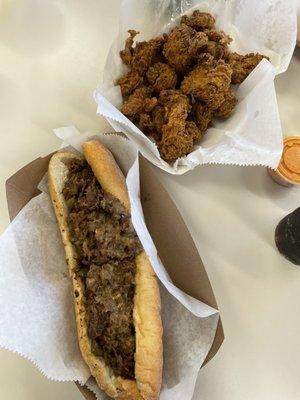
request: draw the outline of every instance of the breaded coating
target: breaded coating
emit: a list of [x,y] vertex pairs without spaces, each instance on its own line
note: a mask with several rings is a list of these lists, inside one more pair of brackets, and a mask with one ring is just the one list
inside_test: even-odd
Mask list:
[[166,105],[173,99],[177,96],[182,94],[180,90],[170,89],[166,90],[164,90],[160,92],[158,100],[158,103],[161,105]]
[[135,71],[137,71],[140,76],[144,76],[149,68],[156,60],[162,50],[162,47],[164,42],[164,38],[156,38],[146,42],[147,41],[137,43],[134,49],[131,64],[131,68]]
[[184,131],[180,132],[173,136],[169,136],[165,135],[161,141],[159,142],[158,147],[161,157],[166,161],[173,161],[184,156],[188,154],[192,151],[193,147],[193,138]]
[[227,45],[223,45],[219,43],[212,41],[208,41],[207,45],[205,47],[205,52],[206,52],[212,55],[216,60],[221,59],[225,59],[230,55],[229,50]]
[[132,30],[128,30],[130,37],[126,39],[125,44],[125,48],[120,52],[120,56],[124,64],[143,77],[152,63],[158,61],[162,56],[162,52],[163,44],[165,41],[164,37],[155,38],[148,41],[138,42],[136,44],[133,48],[134,38],[139,32]]
[[149,67],[146,76],[148,81],[153,88],[155,92],[159,92],[163,90],[175,88],[177,81],[177,76],[175,70],[167,64],[159,62]]
[[211,29],[213,28],[215,23],[215,19],[211,14],[203,12],[198,11],[200,10],[195,10],[191,16],[189,17],[185,15],[181,18],[181,23],[183,23],[189,26],[198,31],[201,31],[205,29]]
[[159,150],[162,158],[168,161],[175,160],[187,154],[192,150],[193,144],[193,137],[186,132],[186,119],[188,115],[188,111],[190,110],[189,102],[187,96],[176,93],[169,96],[169,101],[165,105],[166,122],[162,127],[162,138],[159,144]]
[[125,101],[121,109],[122,113],[128,117],[132,117],[137,114],[146,113],[150,112],[155,106],[157,104],[157,100],[155,97],[151,97],[152,93],[152,89],[145,86],[141,86],[134,91],[129,97],[127,101]]
[[211,29],[208,29],[204,31],[210,41],[213,41],[219,43],[223,45],[228,45],[232,42],[232,38],[223,31],[219,31]]
[[157,105],[157,106],[153,108],[151,115],[154,129],[161,135],[162,133],[162,127],[167,121],[166,122],[165,110],[163,106]]
[[[205,52],[197,54],[197,55],[195,59],[195,66],[198,66],[204,64],[209,64],[207,63],[213,64],[214,62],[214,57],[209,53],[203,53]],[[193,68],[189,71],[187,72],[191,72],[193,69]]]
[[146,113],[150,113],[157,104],[157,98],[155,97],[153,97],[145,100],[145,104],[144,109]]
[[204,48],[203,51],[210,54],[216,59],[222,59],[226,60],[229,56],[230,55],[230,51],[228,46],[232,40],[231,37],[226,34],[222,31],[210,30],[206,30],[204,31],[208,38],[208,42]]
[[192,137],[193,141],[194,141],[198,140],[202,138],[204,132],[201,131],[198,127],[194,121],[190,120],[186,121],[186,133],[190,136]]
[[147,113],[139,114],[136,121],[134,121],[135,123],[142,132],[146,135],[152,138],[153,138],[156,143],[160,141],[162,137],[162,133],[160,125],[160,130],[157,130],[157,120],[155,124],[155,122],[152,117],[153,113],[153,111],[152,110],[151,114],[145,114]]
[[166,124],[170,125],[174,125],[175,130],[176,129],[176,125],[181,126],[179,125],[185,123],[189,110],[190,112],[190,107],[188,97],[175,90],[164,90],[159,98],[159,104],[164,104],[165,108],[166,118]]
[[133,45],[135,36],[140,32],[134,30],[128,30],[129,36],[126,40],[124,49],[120,51],[120,56],[122,60],[125,65],[130,66],[132,58],[133,50]]
[[150,135],[154,128],[154,126],[150,115],[145,113],[141,113],[143,114],[139,114],[139,118],[137,124],[137,125],[141,131],[142,130],[145,134]]
[[228,90],[225,94],[224,102],[221,105],[214,113],[214,117],[218,118],[223,119],[227,118],[232,112],[236,105],[238,101],[235,95],[235,93],[231,87],[230,86]]
[[224,100],[224,95],[227,91],[230,85],[232,70],[223,60],[219,60],[212,63],[205,63],[197,67],[185,77],[181,85],[181,91],[185,94],[190,94],[197,100],[204,101],[211,109],[218,109]]
[[201,133],[203,137],[203,135],[209,126],[212,120],[213,116],[213,110],[206,105],[199,102],[196,102],[192,107],[192,113],[193,119]]
[[175,70],[179,72],[183,72],[191,63],[193,59],[196,55],[199,49],[203,47],[207,43],[208,39],[205,33],[196,31],[192,28],[182,23],[180,26],[174,28],[170,33],[167,38],[166,42],[164,46],[163,52],[170,66],[176,69]]
[[154,140],[157,145],[159,144],[157,143],[160,143],[162,136],[162,134],[154,129],[149,136],[151,136]]
[[228,62],[233,71],[231,80],[232,84],[238,84],[242,83],[258,64],[264,58],[269,59],[261,54],[255,53],[250,53],[245,55],[241,55],[237,53],[232,53],[229,57]]
[[117,84],[120,85],[122,96],[127,96],[131,94],[135,89],[143,83],[143,78],[139,76],[139,74],[135,71],[130,70],[117,81]]

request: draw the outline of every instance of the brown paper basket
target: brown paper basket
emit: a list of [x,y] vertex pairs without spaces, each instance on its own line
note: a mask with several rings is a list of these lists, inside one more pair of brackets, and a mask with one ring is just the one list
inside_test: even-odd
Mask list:
[[[197,249],[187,228],[178,210],[168,194],[156,176],[152,164],[140,157],[141,200],[147,226],[163,263],[174,283],[185,292],[217,309],[217,305],[211,285]],[[37,186],[43,176],[46,172],[51,154],[45,157],[36,159],[18,171],[6,181],[6,189],[8,208],[11,222],[21,209],[34,197],[40,193]],[[219,349],[224,339],[221,319],[219,318],[216,334],[211,348],[203,365],[213,358]],[[95,400],[95,396],[87,388],[76,383],[86,400]]]

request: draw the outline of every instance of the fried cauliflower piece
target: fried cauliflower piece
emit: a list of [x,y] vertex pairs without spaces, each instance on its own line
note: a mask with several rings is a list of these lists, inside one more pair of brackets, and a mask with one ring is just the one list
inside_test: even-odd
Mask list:
[[213,110],[206,105],[199,102],[196,102],[192,107],[192,115],[193,119],[201,133],[201,136],[203,136],[212,121],[213,117]]
[[162,158],[167,161],[172,161],[184,156],[192,150],[193,144],[193,137],[186,130],[186,121],[190,107],[187,96],[178,93],[168,93],[169,97],[164,106],[165,112],[166,123],[162,125],[162,140],[157,144]]
[[206,103],[211,109],[218,109],[224,100],[224,94],[228,91],[230,84],[232,71],[229,65],[227,65],[223,60],[219,60],[212,63],[205,63],[200,65],[190,72],[184,79],[181,85],[181,91],[187,95],[192,95],[195,99]]
[[163,53],[167,60],[169,65],[173,67],[177,72],[183,72],[191,63],[193,59],[196,55],[199,49],[203,47],[207,43],[208,39],[205,33],[196,31],[192,28],[184,24],[179,25],[181,26],[176,27],[171,31],[166,40],[166,43],[164,44]]
[[135,71],[137,71],[140,76],[144,76],[149,68],[156,60],[159,56],[159,54],[162,50],[162,47],[164,42],[164,38],[157,38],[147,41],[137,43],[134,49],[131,64],[131,68]]
[[135,36],[140,32],[134,30],[128,30],[129,36],[126,40],[124,49],[120,51],[120,56],[122,60],[125,65],[130,66],[132,60],[133,50],[133,45]]
[[222,31],[210,30],[206,30],[204,31],[208,38],[208,42],[204,48],[203,47],[203,52],[207,53],[212,55],[214,59],[222,59],[227,60],[230,54],[229,44],[231,43],[232,39],[229,35],[226,34]]
[[158,103],[161,105],[167,105],[172,99],[176,98],[180,95],[182,94],[180,90],[172,89],[167,89],[169,90],[164,90],[160,92],[158,100]]
[[225,97],[223,102],[219,108],[214,112],[214,117],[222,119],[229,117],[236,105],[238,101],[232,88],[230,87],[226,93],[225,92]]
[[167,120],[166,124],[174,123],[175,126],[178,122],[178,126],[183,123],[186,119],[189,111],[190,111],[190,107],[188,97],[182,94],[177,90],[165,90],[160,93],[159,100],[159,104],[163,104],[165,108],[166,120]]
[[170,136],[164,135],[163,139],[160,142],[158,147],[161,157],[166,161],[173,161],[184,156],[188,154],[192,151],[193,145],[193,138],[189,134],[183,131],[176,135]]
[[122,107],[121,112],[128,117],[133,117],[138,114],[148,113],[155,107],[157,103],[157,99],[155,97],[151,97],[152,95],[152,89],[145,86],[141,86],[134,91],[129,97],[127,101],[124,102]]
[[135,89],[143,83],[143,78],[139,76],[139,74],[135,71],[130,70],[129,72],[128,72],[120,78],[118,79],[117,84],[120,85],[121,92],[123,97],[130,95]]
[[219,31],[212,29],[207,29],[204,31],[210,41],[213,41],[224,45],[228,45],[232,42],[232,38],[223,31]]
[[186,133],[190,136],[192,137],[193,141],[194,141],[198,140],[202,138],[204,132],[201,131],[198,127],[195,122],[191,120],[187,120],[186,123]]
[[181,18],[181,23],[183,23],[188,26],[189,26],[198,31],[201,31],[205,29],[211,29],[214,27],[215,23],[215,19],[211,14],[203,12],[198,11],[200,10],[195,10],[191,16],[189,17],[185,15]]
[[137,116],[137,120],[135,122],[139,129],[146,135],[152,138],[153,138],[156,143],[160,141],[162,136],[161,129],[159,132],[156,128],[156,126],[155,122],[152,117],[153,113],[153,110],[151,114],[145,114],[147,113],[140,114]]
[[258,64],[264,58],[269,59],[261,54],[255,53],[250,53],[245,55],[241,55],[237,53],[231,53],[228,59],[228,62],[233,71],[231,80],[232,84],[238,84],[242,83]]
[[154,129],[161,137],[162,131],[162,126],[167,122],[166,119],[165,110],[163,106],[157,105],[157,106],[153,108],[151,115]]
[[125,48],[120,51],[120,56],[124,64],[143,77],[146,73],[151,64],[161,57],[162,57],[162,47],[165,40],[164,37],[160,37],[146,41],[136,43],[135,47],[133,47],[134,39],[139,32],[133,30],[129,30],[129,36],[125,42]]
[[163,90],[175,88],[177,81],[177,76],[175,70],[167,64],[159,62],[149,67],[146,76],[148,81],[153,88],[155,92],[160,92]]
[[146,135],[152,134],[151,133],[153,130],[153,123],[150,114],[144,113],[138,115],[138,120],[137,125],[141,131],[142,130]]

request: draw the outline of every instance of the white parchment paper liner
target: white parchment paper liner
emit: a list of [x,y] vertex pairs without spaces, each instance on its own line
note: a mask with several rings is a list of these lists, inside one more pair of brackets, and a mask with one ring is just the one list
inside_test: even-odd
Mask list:
[[[233,0],[229,1],[223,0],[123,0],[120,12],[120,26],[119,33],[110,50],[105,65],[102,84],[95,92],[98,113],[106,118],[116,131],[123,131],[135,144],[139,150],[149,161],[172,174],[183,174],[198,165],[213,163],[243,165],[260,165],[274,168],[278,165],[282,151],[282,133],[277,104],[274,82],[275,75],[286,70],[290,61],[296,41],[296,12],[294,0]],[[271,62],[264,60],[237,89],[238,105],[229,119],[217,122],[210,128],[202,141],[194,149],[192,153],[170,165],[160,158],[156,145],[148,138],[128,119],[119,111],[122,101],[121,92],[115,82],[126,70],[119,56],[119,51],[123,48],[128,29],[135,29],[141,32],[137,39],[138,41],[147,40],[167,31],[176,24],[180,15],[191,12],[195,9],[211,12],[217,18],[217,27],[233,37],[232,50],[244,54],[250,52],[259,52],[269,57]]]
[[[0,238],[0,257],[1,261],[0,278],[0,347],[14,351],[32,361],[45,376],[53,380],[86,382],[90,375],[89,371],[82,359],[77,342],[72,289],[68,275],[60,235],[48,193],[46,177],[38,187],[43,191],[40,195],[34,198],[25,206]],[[127,175],[127,182],[131,204],[133,224],[142,243],[160,280],[162,304],[162,316],[164,328],[164,372],[161,399],[191,399],[199,368],[205,359],[214,339],[218,318],[218,311],[187,295],[174,286],[159,259],[154,245],[146,228],[139,199],[139,174],[137,150],[131,142],[118,135],[97,135],[105,145],[113,151],[119,165]],[[88,134],[80,135],[74,126],[55,130],[56,135],[79,151],[81,143],[88,138]],[[107,398],[97,389],[98,400]]]

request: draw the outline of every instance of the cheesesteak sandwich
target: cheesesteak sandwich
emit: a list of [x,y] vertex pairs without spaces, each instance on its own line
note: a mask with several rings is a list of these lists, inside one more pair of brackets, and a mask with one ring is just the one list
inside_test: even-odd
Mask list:
[[50,160],[48,172],[50,193],[65,249],[66,259],[73,285],[77,330],[80,349],[83,357],[100,388],[113,398],[131,400],[158,400],[161,383],[162,367],[162,327],[160,315],[160,298],[158,284],[150,263],[135,232],[131,222],[129,199],[124,177],[110,152],[98,140],[92,140],[83,144],[84,158],[71,152],[56,153]]

